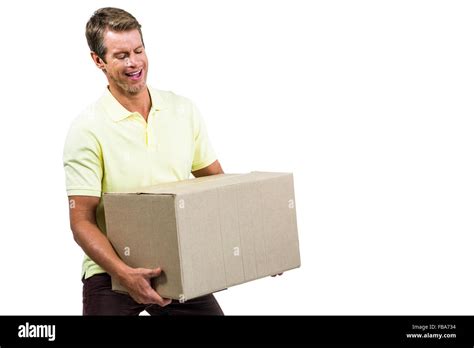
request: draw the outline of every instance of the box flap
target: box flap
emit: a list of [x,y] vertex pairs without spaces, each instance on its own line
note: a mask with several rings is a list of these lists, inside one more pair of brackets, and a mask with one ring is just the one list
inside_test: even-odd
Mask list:
[[261,172],[255,171],[254,172],[243,174],[221,174],[196,178],[180,181],[166,183],[140,188],[136,190],[136,193],[155,194],[182,194],[212,189],[235,184],[264,180],[288,175],[290,173]]

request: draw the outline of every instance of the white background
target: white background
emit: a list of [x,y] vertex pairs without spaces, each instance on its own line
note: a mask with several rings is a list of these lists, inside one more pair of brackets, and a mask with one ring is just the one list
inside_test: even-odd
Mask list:
[[1,116],[0,139],[1,160],[0,281],[0,314],[81,314],[82,304],[80,274],[82,251],[74,242],[69,227],[62,158],[63,142],[72,119],[102,94],[107,82],[91,61],[84,35],[85,24],[96,8],[107,6],[121,7],[133,13],[142,24],[150,66],[148,81],[151,86],[184,95],[196,102],[208,126],[211,139],[226,172],[285,171],[294,172],[302,267],[277,278],[267,278],[234,287],[216,294],[226,314],[312,314],[323,315],[474,314],[474,232],[473,98],[474,84],[474,3],[467,1],[323,1],[308,0],[144,1],[45,1],[13,1],[1,6]]

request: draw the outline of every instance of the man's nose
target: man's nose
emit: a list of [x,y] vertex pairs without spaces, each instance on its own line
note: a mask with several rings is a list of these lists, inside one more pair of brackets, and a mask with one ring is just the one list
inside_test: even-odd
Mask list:
[[125,65],[128,67],[132,67],[136,65],[136,62],[134,57],[132,56],[128,57],[126,57],[125,61]]

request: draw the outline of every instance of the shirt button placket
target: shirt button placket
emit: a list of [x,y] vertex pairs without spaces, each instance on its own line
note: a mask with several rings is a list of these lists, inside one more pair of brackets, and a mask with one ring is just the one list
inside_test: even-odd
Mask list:
[[156,146],[153,127],[154,125],[154,113],[150,113],[147,124],[147,143],[148,151],[154,151]]

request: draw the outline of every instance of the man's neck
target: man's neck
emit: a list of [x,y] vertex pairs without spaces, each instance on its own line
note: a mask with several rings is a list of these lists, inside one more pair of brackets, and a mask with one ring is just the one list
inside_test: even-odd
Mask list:
[[111,93],[124,108],[131,112],[139,112],[144,118],[147,122],[148,115],[151,108],[151,98],[148,91],[148,88],[143,88],[143,90],[136,94],[129,94],[117,89],[110,85],[109,84],[108,88]]

